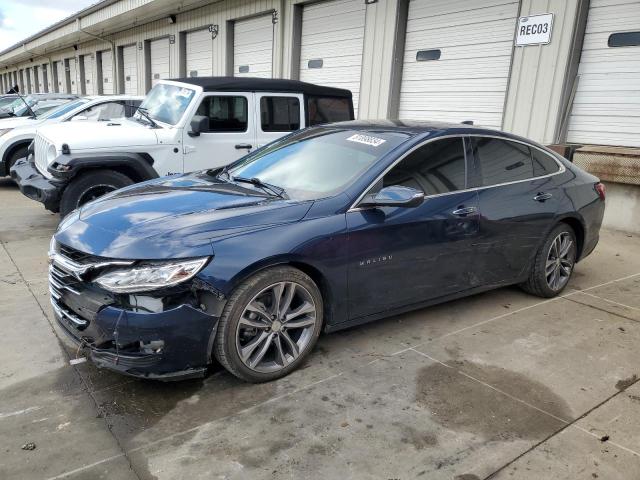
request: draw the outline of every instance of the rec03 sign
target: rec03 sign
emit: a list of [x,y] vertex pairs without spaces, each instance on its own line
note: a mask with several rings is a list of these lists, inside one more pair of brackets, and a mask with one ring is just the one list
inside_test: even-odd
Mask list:
[[543,14],[524,17],[519,17],[516,38],[516,46],[520,46],[544,44],[549,44],[550,42],[553,22],[553,14],[549,13],[547,14]]

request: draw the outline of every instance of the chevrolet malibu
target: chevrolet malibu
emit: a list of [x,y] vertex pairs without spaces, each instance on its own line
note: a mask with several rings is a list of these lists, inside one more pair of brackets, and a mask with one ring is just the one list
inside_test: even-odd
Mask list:
[[605,188],[599,181],[545,147],[514,135],[467,125],[381,121],[344,123],[305,129],[270,144],[224,168],[162,178],[118,190],[79,209],[65,218],[51,241],[49,282],[52,303],[58,322],[97,365],[134,376],[166,380],[204,375],[209,364],[216,360],[235,376],[252,383],[278,379],[301,365],[321,334],[514,283],[538,297],[556,297],[566,286],[577,263],[595,248],[604,211]]

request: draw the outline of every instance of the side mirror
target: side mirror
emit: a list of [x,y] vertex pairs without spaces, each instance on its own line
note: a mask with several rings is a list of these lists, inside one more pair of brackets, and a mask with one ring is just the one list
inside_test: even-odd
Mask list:
[[190,130],[188,133],[189,136],[194,137],[199,136],[203,132],[209,131],[209,117],[205,116],[195,115],[192,119],[190,123]]
[[425,197],[424,192],[408,187],[397,185],[393,185],[381,189],[378,193],[365,196],[359,205],[363,207],[398,207],[413,208],[419,206],[423,203]]
[[86,116],[82,115],[77,115],[73,117],[72,116],[71,121],[85,121],[89,119]]

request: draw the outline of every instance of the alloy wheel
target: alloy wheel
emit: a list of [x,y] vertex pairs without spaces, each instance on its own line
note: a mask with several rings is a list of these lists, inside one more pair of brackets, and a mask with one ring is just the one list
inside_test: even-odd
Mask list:
[[545,274],[547,283],[550,288],[555,291],[559,291],[565,286],[569,279],[575,262],[575,246],[571,235],[567,232],[561,232],[553,241],[549,250],[545,266]]
[[312,339],[318,320],[317,307],[310,292],[301,284],[294,282],[279,282],[262,290],[246,305],[239,319],[236,331],[236,346],[239,357],[245,366],[256,372],[267,373],[278,371],[296,361],[305,350]]

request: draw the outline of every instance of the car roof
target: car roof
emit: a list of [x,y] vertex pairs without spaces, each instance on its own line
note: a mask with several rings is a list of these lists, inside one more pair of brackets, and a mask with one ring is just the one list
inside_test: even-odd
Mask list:
[[190,84],[202,87],[204,91],[210,92],[219,91],[259,91],[301,93],[309,95],[330,96],[348,98],[352,98],[352,93],[348,90],[331,87],[322,86],[296,80],[246,77],[189,77],[173,79],[171,81]]
[[112,100],[141,100],[145,97],[140,95],[118,94],[112,95],[90,95],[83,97],[79,98],[84,98],[90,101],[94,101],[103,100],[107,101]]

